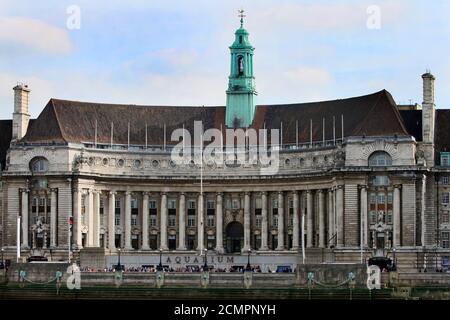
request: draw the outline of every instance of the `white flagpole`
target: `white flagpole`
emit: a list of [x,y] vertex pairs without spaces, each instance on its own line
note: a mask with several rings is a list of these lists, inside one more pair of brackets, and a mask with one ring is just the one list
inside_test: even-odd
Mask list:
[[20,244],[21,235],[20,231],[21,229],[21,218],[19,215],[17,218],[17,252],[17,263],[19,263],[19,260],[21,256],[21,247],[20,249],[21,243]]

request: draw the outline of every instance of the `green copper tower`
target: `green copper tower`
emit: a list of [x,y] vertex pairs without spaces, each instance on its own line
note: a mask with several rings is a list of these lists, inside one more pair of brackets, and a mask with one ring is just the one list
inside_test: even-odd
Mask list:
[[240,27],[235,33],[235,42],[230,46],[231,58],[231,67],[229,79],[228,88],[226,92],[227,96],[226,107],[226,126],[233,128],[244,128],[249,127],[252,123],[254,118],[256,106],[256,97],[257,93],[255,87],[255,79],[253,73],[253,59],[254,49],[249,42],[248,38],[249,34],[243,26],[243,10],[240,10]]

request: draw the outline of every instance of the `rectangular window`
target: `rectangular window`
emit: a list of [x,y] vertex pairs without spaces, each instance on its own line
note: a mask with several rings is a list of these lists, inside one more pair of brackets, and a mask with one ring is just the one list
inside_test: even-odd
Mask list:
[[237,199],[233,199],[232,202],[232,209],[238,209],[240,208],[239,204],[239,200]]
[[388,203],[388,204],[392,204],[393,202],[393,194],[392,193],[388,193],[387,197]]
[[387,216],[387,224],[392,224],[393,222],[393,213],[392,211],[388,211]]
[[259,249],[261,246],[261,235],[255,235],[254,240],[254,249]]
[[208,235],[207,238],[207,249],[209,250],[213,250],[215,246],[215,236],[213,235]]
[[133,198],[131,200],[131,206],[132,210],[134,208],[138,208],[137,199]]
[[116,214],[115,217],[115,224],[116,226],[120,226],[120,215]]
[[449,193],[442,193],[442,204],[449,204]]
[[188,227],[195,227],[195,215],[188,215]]
[[168,226],[171,227],[175,227],[176,225],[176,215],[169,215],[168,218]]
[[277,226],[278,228],[278,217],[277,215],[273,215],[272,218],[272,226],[276,228]]
[[157,220],[156,215],[150,215],[149,222],[150,227],[156,227],[157,225]]
[[450,232],[442,232],[441,234],[441,238],[442,248],[446,248],[446,249],[450,248]]
[[194,200],[189,200],[188,203],[188,209],[194,209],[195,211],[196,207],[196,201]]
[[260,215],[256,215],[255,218],[255,224],[257,228],[261,228],[262,226],[262,216]]
[[449,223],[449,211],[443,211],[441,215],[441,222],[444,223]]
[[376,224],[376,213],[375,211],[371,211],[370,214],[370,224]]
[[213,200],[207,200],[207,209],[215,209],[215,201]]
[[149,209],[157,209],[157,201],[155,200],[150,200],[149,203]]
[[168,207],[169,211],[171,209],[176,209],[176,200],[172,199],[169,199],[168,202]]
[[378,194],[378,198],[377,200],[378,204],[384,204],[385,202],[385,195],[384,193],[380,193]]
[[441,166],[450,166],[450,153],[448,152],[441,152],[441,160],[440,162]]
[[441,184],[444,185],[449,185],[449,178],[448,176],[444,176],[442,177],[441,178]]
[[262,207],[262,199],[260,198],[256,198],[255,201],[255,208],[257,209],[261,209]]
[[278,199],[273,199],[272,202],[272,208],[274,209],[278,208]]
[[120,214],[120,208],[121,204],[120,199],[116,199],[115,202],[115,214]]
[[132,216],[131,214],[131,224],[132,226],[136,226],[137,224],[137,215],[133,214]]
[[207,226],[210,227],[214,227],[215,225],[215,216],[213,215],[208,215],[207,218]]
[[103,198],[100,198],[100,202],[99,207],[100,214],[103,214],[104,212],[104,202]]

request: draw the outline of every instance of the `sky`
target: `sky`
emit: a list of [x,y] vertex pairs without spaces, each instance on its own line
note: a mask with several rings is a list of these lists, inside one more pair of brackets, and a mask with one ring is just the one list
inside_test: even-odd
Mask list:
[[153,105],[186,105],[193,106],[224,105],[229,71],[229,47],[234,39],[234,32],[239,26],[238,9],[245,9],[245,26],[250,34],[250,41],[255,48],[254,65],[258,104],[283,104],[338,99],[368,94],[384,89],[388,90],[399,104],[422,103],[422,74],[429,69],[436,77],[436,102],[438,108],[450,108],[450,1],[442,0],[314,0],[229,0],[225,1],[201,0],[69,0],[0,0],[0,119],[11,119],[13,110],[13,87],[18,83],[26,83],[31,90],[30,101],[30,114],[36,118],[51,98],[96,102]]

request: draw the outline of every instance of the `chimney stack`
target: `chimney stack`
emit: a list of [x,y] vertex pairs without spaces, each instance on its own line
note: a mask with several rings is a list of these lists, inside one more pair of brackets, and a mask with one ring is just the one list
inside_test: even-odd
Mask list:
[[423,138],[423,142],[428,143],[434,143],[435,114],[435,92],[434,87],[435,77],[428,71],[422,75],[423,83],[423,92],[422,115],[422,124]]
[[18,140],[22,139],[25,135],[27,131],[28,126],[30,117],[29,110],[29,96],[30,90],[27,85],[20,83],[13,88],[14,92],[14,102],[13,125],[12,140]]

